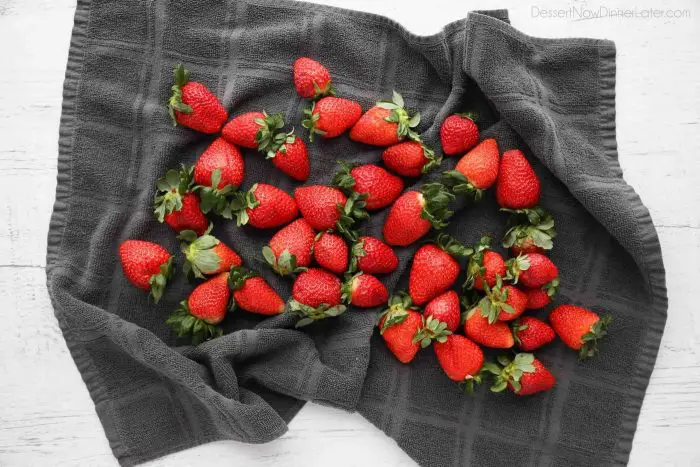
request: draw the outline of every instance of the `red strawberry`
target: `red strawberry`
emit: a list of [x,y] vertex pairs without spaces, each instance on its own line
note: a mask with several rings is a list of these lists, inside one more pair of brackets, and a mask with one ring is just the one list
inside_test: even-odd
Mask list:
[[315,233],[311,227],[305,219],[301,218],[294,221],[277,232],[271,239],[268,246],[263,248],[263,256],[273,269],[277,273],[284,276],[296,272],[302,272],[311,262]]
[[329,72],[323,65],[312,59],[305,57],[300,57],[295,62],[293,66],[293,74],[294,84],[298,94],[302,97],[307,98],[315,98],[334,93]]
[[362,273],[357,273],[345,282],[343,286],[343,301],[355,306],[363,308],[371,308],[386,304],[389,297],[387,289],[381,281],[374,276]]
[[298,208],[295,199],[284,191],[272,185],[257,183],[247,192],[237,192],[236,197],[231,204],[231,208],[235,215],[239,226],[247,224],[260,229],[275,228],[294,220],[298,214]]
[[469,261],[467,265],[467,275],[464,284],[464,288],[471,289],[484,290],[484,284],[493,287],[496,283],[498,277],[505,277],[507,273],[506,263],[500,254],[490,249],[491,238],[487,235],[482,237],[478,243],[473,247],[473,254],[469,257]]
[[311,268],[299,274],[293,285],[292,292],[292,299],[289,303],[290,312],[301,319],[295,325],[301,327],[310,324],[314,321],[337,316],[346,311],[346,307],[342,303],[342,285],[340,279],[331,273],[319,268]]
[[465,335],[479,344],[491,348],[500,348],[505,349],[513,347],[514,343],[513,335],[506,322],[500,321],[490,324],[487,318],[482,315],[478,307],[474,307],[468,311],[464,326]]
[[424,315],[426,318],[431,316],[436,320],[446,323],[448,330],[452,332],[456,331],[460,323],[460,304],[459,297],[454,290],[450,290],[433,299],[425,306]]
[[449,335],[444,343],[436,342],[434,346],[435,354],[442,369],[449,378],[454,381],[467,384],[467,390],[472,392],[474,383],[481,383],[481,378],[480,374],[484,361],[484,356],[482,351],[479,346],[467,338],[459,335]]
[[438,237],[437,244],[427,244],[418,249],[414,256],[409,278],[409,293],[415,305],[423,305],[448,289],[455,283],[460,271],[460,265],[452,255],[461,256],[468,254],[472,251],[464,247],[447,234],[442,234]]
[[292,135],[280,148],[272,158],[273,165],[290,177],[299,181],[306,181],[310,173],[310,166],[307,148],[304,142],[298,137]]
[[494,392],[501,392],[507,387],[517,395],[522,396],[530,395],[541,392],[551,390],[556,383],[556,379],[548,369],[538,360],[531,354],[525,353],[515,354],[515,356],[512,361],[507,357],[501,356],[498,360],[502,367],[499,372],[497,365],[493,365],[494,369],[491,372],[495,374],[494,383],[491,389]]
[[353,191],[366,196],[365,202],[367,210],[379,210],[393,203],[400,195],[403,190],[404,184],[401,178],[390,173],[381,167],[371,164],[361,165],[354,168],[340,161],[339,160],[342,170],[336,173],[333,179],[333,184],[346,191],[346,193]]
[[530,310],[534,310],[543,308],[551,302],[551,298],[549,294],[546,290],[539,288],[533,289],[525,289],[524,291],[527,296],[527,303],[526,308]]
[[179,210],[175,210],[168,214],[164,218],[165,222],[172,228],[177,231],[188,230],[192,230],[199,235],[204,234],[209,224],[208,220],[201,210],[199,199],[194,193],[185,193],[182,198],[182,208]]
[[199,285],[192,291],[187,300],[182,301],[178,310],[171,314],[166,323],[170,325],[179,338],[191,334],[193,344],[197,344],[205,340],[221,336],[224,331],[216,325],[224,319],[226,313],[229,309],[229,304],[231,292],[228,286],[229,272],[224,272]]
[[389,169],[402,176],[407,177],[419,177],[436,167],[441,163],[441,158],[435,156],[434,151],[420,142],[414,141],[405,141],[391,146],[383,151],[382,156],[384,163]]
[[405,292],[401,292],[389,299],[388,308],[380,316],[379,326],[381,335],[390,351],[395,355],[400,362],[404,363],[408,363],[413,360],[420,348],[420,344],[414,338],[417,332],[422,328],[423,322],[421,314],[412,305],[410,297]]
[[265,315],[276,315],[284,312],[285,304],[283,300],[271,286],[261,277],[255,272],[239,267],[233,267],[228,278],[228,283],[233,293],[232,307],[236,306],[248,312]]
[[189,81],[189,72],[181,63],[174,68],[174,84],[172,88],[173,93],[168,103],[168,110],[174,126],[180,124],[200,132],[211,134],[217,133],[228,118],[228,114],[215,95],[204,85],[197,82]]
[[204,278],[205,275],[213,275],[222,273],[230,270],[232,266],[240,266],[242,263],[240,256],[234,251],[208,232],[199,237],[194,231],[186,230],[179,233],[178,237],[182,242],[182,250],[186,260],[183,267],[186,274],[192,273],[196,278]]
[[508,273],[508,277],[514,279],[514,283],[520,282],[525,288],[537,288],[544,287],[548,289],[553,289],[552,296],[559,284],[558,276],[559,277],[558,269],[554,263],[546,256],[538,253],[533,253],[513,258],[507,262]]
[[180,170],[171,169],[157,181],[157,192],[154,199],[154,213],[159,222],[165,222],[176,231],[193,230],[199,235],[203,235],[208,228],[209,222],[200,207],[200,200],[198,196],[191,192],[193,180],[193,167],[187,167],[183,165]]
[[341,212],[338,207],[346,204],[347,198],[341,191],[335,188],[323,185],[313,185],[309,186],[303,186],[296,189],[294,195],[302,215],[315,230],[320,231],[333,229],[340,218]]
[[536,174],[522,152],[519,150],[515,149],[504,152],[501,159],[501,164],[496,184],[496,196],[498,204],[503,208],[516,209],[531,208],[538,204],[540,197],[540,183]]
[[408,191],[398,198],[391,208],[384,225],[383,230],[384,239],[391,246],[407,246],[416,241],[427,234],[431,227],[438,229],[445,227],[449,218],[454,212],[448,210],[448,204],[454,197],[442,184],[432,183],[423,185],[420,192],[416,191]]
[[[194,180],[196,184],[203,186],[209,186],[213,188],[222,188],[228,185],[232,185],[236,188],[242,184],[244,176],[244,164],[242,156],[237,147],[229,143],[222,138],[217,138],[202,154],[196,162],[194,170]],[[213,186],[212,181],[212,175],[217,168],[220,174],[217,186]]]
[[598,350],[598,341],[604,337],[607,333],[607,329],[612,319],[609,315],[601,318],[594,312],[587,309],[572,305],[560,305],[551,312],[549,316],[549,320],[556,333],[567,346],[575,350],[579,350],[579,359],[582,360],[586,358],[594,356]]
[[498,275],[496,283],[493,288],[485,287],[486,296],[482,298],[479,304],[482,315],[488,318],[489,323],[493,324],[496,320],[505,321],[509,321],[517,318],[526,311],[527,299],[527,295],[515,286],[509,285],[503,285],[501,277]]
[[513,322],[512,327],[516,345],[522,350],[528,352],[532,351],[552,342],[555,337],[555,332],[548,324],[534,317],[526,316]]
[[302,121],[302,126],[309,130],[309,139],[312,143],[315,134],[319,134],[324,138],[334,138],[344,133],[348,130],[358,121],[362,114],[362,108],[358,102],[330,96],[324,97],[312,104],[312,107],[303,111],[307,119]]
[[356,267],[351,268],[353,270],[357,269],[363,272],[371,274],[387,274],[393,272],[398,266],[399,260],[392,248],[383,242],[373,237],[363,236],[353,245],[352,252],[352,261],[356,263]]
[[469,113],[460,113],[451,115],[444,120],[440,129],[440,135],[442,148],[444,153],[449,156],[463,154],[477,144],[479,133],[477,125],[473,122],[473,115]]
[[471,194],[475,200],[479,200],[483,198],[483,192],[492,186],[496,181],[499,169],[499,150],[495,139],[491,138],[483,141],[460,159],[457,164],[454,170],[445,173],[446,181],[452,188],[455,193],[464,193]]
[[350,139],[357,142],[377,146],[389,146],[397,143],[407,138],[418,140],[420,136],[413,130],[420,123],[420,115],[417,111],[413,116],[404,108],[404,100],[400,94],[394,91],[392,101],[379,101],[375,107],[370,108],[355,124],[350,131]]
[[349,255],[349,250],[345,241],[341,236],[328,232],[321,232],[316,236],[313,248],[313,253],[315,261],[322,267],[336,274],[342,274],[348,269]]
[[542,253],[553,248],[553,239],[556,235],[553,218],[549,213],[539,206],[532,208],[513,210],[504,210],[512,213],[508,223],[508,229],[503,239],[503,247],[511,249],[513,256],[532,253]]
[[155,303],[158,303],[173,272],[172,257],[169,252],[159,245],[151,242],[139,240],[126,240],[119,245],[119,254],[122,268],[127,279],[135,286],[141,289],[149,291]]
[[258,145],[256,137],[262,126],[257,120],[265,120],[266,116],[263,112],[252,111],[241,114],[235,117],[225,125],[222,131],[223,138],[232,144],[237,146],[252,149],[256,149]]

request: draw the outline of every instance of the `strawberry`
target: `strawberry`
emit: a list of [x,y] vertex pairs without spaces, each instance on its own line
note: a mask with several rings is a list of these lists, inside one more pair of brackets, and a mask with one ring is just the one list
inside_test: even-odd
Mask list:
[[336,188],[323,185],[301,186],[295,190],[295,196],[302,215],[314,229],[319,231],[335,229],[351,241],[357,240],[357,234],[352,228],[357,221],[370,218],[365,209],[364,195],[353,193],[350,197],[346,197],[341,191]]
[[526,311],[527,299],[527,295],[515,286],[509,285],[503,285],[501,276],[499,275],[493,288],[486,285],[484,289],[486,296],[481,299],[479,303],[479,307],[483,316],[487,318],[491,325],[497,320],[504,321],[509,321],[517,318]]
[[437,239],[437,243],[424,245],[415,253],[409,276],[409,293],[413,302],[417,305],[423,305],[448,289],[455,283],[460,271],[460,265],[453,256],[465,256],[471,253],[471,250],[463,246],[447,234],[440,234]]
[[[217,138],[201,155],[197,161],[194,168],[194,181],[197,185],[220,189],[228,185],[232,185],[235,189],[242,184],[244,176],[244,162],[241,153],[237,147],[229,143],[224,138]],[[212,181],[212,176],[216,170],[219,170],[219,178],[218,182],[215,186]]]
[[484,290],[484,285],[491,287],[495,286],[498,276],[505,277],[507,273],[506,263],[500,254],[490,249],[491,237],[485,234],[473,248],[473,253],[469,258],[467,266],[467,274],[466,279],[463,285],[464,289],[471,289]]
[[293,77],[294,85],[299,96],[306,98],[314,99],[322,96],[335,94],[332,86],[330,74],[326,68],[316,61],[307,57],[300,57],[294,62],[293,69]]
[[438,229],[448,226],[447,220],[454,213],[447,208],[449,203],[455,196],[448,192],[443,184],[435,183],[422,185],[421,191],[408,191],[398,198],[391,208],[384,225],[383,230],[384,239],[391,246],[408,246],[427,234],[431,227]]
[[519,349],[528,352],[532,351],[552,342],[555,337],[555,332],[548,324],[534,317],[524,316],[513,322],[512,327],[515,342]]
[[546,290],[542,288],[527,289],[527,288],[523,290],[527,297],[527,302],[526,309],[530,310],[534,310],[543,308],[549,304],[552,300],[552,296],[550,296],[550,292],[554,295],[556,291],[556,288],[550,288]]
[[508,270],[507,277],[515,283],[520,282],[525,288],[538,288],[542,287],[546,290],[551,289],[550,296],[553,296],[559,284],[559,276],[558,269],[554,263],[545,255],[538,253],[531,253],[533,254],[521,255],[515,258],[511,258],[506,265]]
[[433,150],[429,148],[422,143],[417,141],[404,141],[389,147],[383,151],[382,156],[385,165],[391,170],[399,175],[406,177],[419,177],[440,165],[442,159],[436,156]]
[[342,285],[340,280],[333,274],[318,268],[311,268],[299,274],[293,285],[292,292],[292,299],[289,303],[290,313],[300,318],[295,326],[300,327],[310,324],[314,321],[337,316],[346,311],[346,307],[342,303]]
[[362,115],[352,128],[349,135],[351,140],[362,143],[377,146],[389,146],[397,143],[407,138],[414,140],[420,140],[419,136],[414,130],[420,122],[420,112],[411,115],[404,107],[404,99],[395,90],[391,101],[381,101]]
[[474,122],[474,115],[470,113],[458,113],[449,116],[444,120],[440,128],[440,138],[443,151],[446,155],[451,156],[462,154],[469,150],[477,144],[479,137],[479,131],[477,126]]
[[404,292],[400,292],[389,299],[388,308],[380,315],[379,326],[381,335],[390,351],[395,355],[400,362],[404,363],[408,363],[413,360],[420,348],[420,344],[414,340],[416,333],[422,328],[423,324],[422,316],[412,304],[410,296]]
[[119,245],[119,255],[125,277],[135,286],[141,289],[149,291],[155,303],[158,303],[173,272],[172,257],[166,249],[155,243],[139,240],[126,240]]
[[355,167],[353,167],[341,161],[337,161],[342,168],[334,176],[332,183],[349,195],[353,192],[366,195],[365,203],[365,207],[368,211],[379,210],[393,203],[400,195],[403,190],[404,186],[403,180],[399,177],[390,173],[381,167],[371,164],[367,164]]
[[202,154],[197,161],[194,168],[194,178],[201,201],[201,208],[204,213],[213,211],[226,218],[231,219],[233,214],[230,212],[228,199],[236,188],[243,182],[244,174],[244,161],[239,149],[222,138],[217,138]]
[[277,232],[271,239],[268,246],[264,247],[262,253],[265,259],[275,272],[283,276],[298,272],[304,271],[311,262],[315,233],[311,227],[305,219],[301,218],[292,222]]
[[299,207],[302,215],[315,230],[320,231],[333,229],[340,218],[341,213],[338,207],[346,204],[347,198],[341,191],[335,188],[322,185],[301,186],[294,191],[294,196]]
[[464,336],[456,335],[449,335],[444,342],[437,341],[434,346],[434,350],[439,363],[446,375],[452,380],[457,382],[466,384],[466,388],[468,392],[473,392],[474,384],[481,382],[481,372],[484,362],[484,354],[479,346]]
[[204,235],[198,236],[193,230],[184,230],[177,236],[182,242],[181,248],[186,260],[182,268],[187,275],[191,273],[198,278],[203,278],[207,275],[216,275],[230,270],[231,266],[241,266],[242,260],[237,253],[207,231]]
[[352,305],[363,308],[371,308],[386,304],[389,297],[387,289],[381,281],[374,276],[360,272],[354,275],[347,280],[343,286],[343,301]]
[[366,273],[373,274],[387,274],[393,272],[398,267],[399,261],[392,248],[383,242],[373,237],[367,236],[362,236],[353,245],[351,252],[351,271],[359,270]]
[[157,181],[157,192],[154,198],[154,213],[159,222],[165,222],[176,231],[191,230],[202,236],[207,229],[209,223],[200,206],[200,200],[198,196],[191,192],[193,181],[193,167],[187,167],[183,165],[180,170],[171,169]]
[[285,303],[273,288],[261,277],[257,273],[241,267],[235,266],[231,268],[228,280],[229,288],[233,291],[233,296],[231,308],[238,307],[246,311],[267,316],[281,314],[285,308]]
[[549,316],[549,320],[554,330],[560,338],[568,347],[579,351],[579,359],[582,360],[586,358],[594,356],[598,350],[598,341],[604,337],[607,333],[607,329],[612,319],[609,315],[601,318],[594,312],[587,309],[572,305],[560,305],[551,312]]
[[448,171],[444,174],[445,183],[451,187],[454,193],[462,193],[471,195],[477,201],[482,199],[484,191],[492,186],[496,181],[499,169],[499,160],[500,158],[498,146],[495,139],[491,138],[483,141],[476,146],[459,160],[454,170]]
[[511,213],[508,223],[508,228],[503,239],[503,247],[510,248],[513,255],[517,256],[521,254],[536,253],[542,253],[553,248],[553,239],[556,235],[553,218],[549,213],[539,206],[533,208],[519,209],[514,210],[504,209],[502,210]]
[[229,272],[224,272],[199,285],[192,291],[187,300],[182,301],[178,310],[171,314],[166,323],[171,326],[178,337],[191,336],[194,345],[206,340],[223,335],[223,330],[217,326],[224,318],[230,306],[231,291],[228,286]]
[[349,250],[347,245],[342,237],[333,233],[327,232],[320,232],[315,238],[313,249],[314,260],[322,267],[336,274],[342,275],[348,267],[349,257]]
[[522,152],[517,149],[504,152],[501,159],[501,164],[496,183],[496,196],[498,204],[503,208],[512,209],[518,209],[531,208],[538,204],[540,197],[540,183],[536,174]]
[[255,111],[246,112],[235,117],[225,125],[222,131],[222,137],[228,142],[237,146],[252,149],[256,149],[258,145],[256,137],[261,127],[257,120],[263,120],[267,117],[264,113]]
[[450,290],[432,299],[426,306],[423,313],[425,317],[430,317],[446,324],[446,329],[452,332],[456,331],[460,323],[460,302],[459,297],[454,290]]
[[464,331],[466,336],[481,345],[491,348],[500,348],[505,349],[513,347],[514,343],[513,335],[506,322],[501,321],[497,321],[491,324],[489,323],[487,318],[482,315],[478,307],[473,307],[467,312],[464,325]]
[[495,374],[494,383],[491,389],[494,392],[501,392],[507,387],[517,395],[522,396],[530,395],[541,392],[551,390],[556,383],[556,379],[548,369],[530,353],[520,353],[515,355],[512,361],[506,356],[499,357],[498,361],[502,368],[494,364],[489,366],[488,369],[491,373]]
[[203,84],[189,80],[189,72],[181,63],[174,68],[174,83],[171,96],[168,103],[168,110],[174,126],[180,124],[200,132],[210,134],[217,133],[228,118],[228,114],[215,95]]
[[273,228],[286,224],[297,217],[299,211],[295,199],[284,191],[272,185],[257,183],[246,192],[237,192],[231,203],[231,210],[236,216],[237,226],[248,224],[254,227],[262,229]]
[[259,152],[265,154],[267,159],[272,159],[273,165],[295,180],[304,181],[309,177],[310,169],[308,151],[304,142],[294,134],[293,130],[288,132],[280,131],[284,126],[284,121],[281,114],[268,115],[263,111],[264,118],[254,120],[260,127],[256,135],[256,141]]
[[291,134],[272,158],[273,165],[290,177],[298,181],[306,181],[310,174],[310,166],[307,147],[301,138]]
[[302,121],[302,126],[309,130],[309,139],[312,143],[315,134],[319,134],[324,138],[334,138],[344,133],[348,130],[358,121],[362,114],[362,108],[359,103],[346,99],[329,96],[314,102],[310,108],[304,110],[306,119]]

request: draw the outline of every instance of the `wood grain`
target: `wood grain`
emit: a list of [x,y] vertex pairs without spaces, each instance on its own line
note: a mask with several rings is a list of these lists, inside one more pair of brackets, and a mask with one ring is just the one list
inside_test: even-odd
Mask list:
[[[90,399],[58,329],[45,287],[45,255],[48,221],[54,196],[58,127],[63,79],[75,5],[73,0],[0,0],[0,90],[0,174],[0,302],[3,306],[3,352],[0,363],[0,466],[57,465],[116,466]],[[695,297],[696,278],[700,272],[700,116],[700,45],[699,10],[693,1],[665,2],[655,8],[689,9],[690,19],[545,19],[532,16],[533,7],[622,8],[622,1],[565,3],[545,0],[529,5],[510,0],[500,2],[501,7],[509,8],[513,25],[535,36],[588,36],[615,39],[618,49],[617,114],[620,157],[627,181],[634,186],[652,213],[662,242],[670,300],[669,317],[659,357],[643,407],[630,465],[700,465],[700,453],[696,439],[700,424],[700,322]],[[152,466],[220,465],[367,465],[407,466],[415,464],[388,438],[359,416],[309,403],[292,422],[288,433],[276,442],[254,446],[231,442],[213,443],[156,460]],[[449,0],[431,0],[429,8],[421,1],[321,0],[326,3],[388,15],[418,34],[434,34],[446,23],[464,17],[468,10],[494,7],[486,1],[472,1],[468,6]],[[652,7],[652,2],[639,2],[630,8]]]

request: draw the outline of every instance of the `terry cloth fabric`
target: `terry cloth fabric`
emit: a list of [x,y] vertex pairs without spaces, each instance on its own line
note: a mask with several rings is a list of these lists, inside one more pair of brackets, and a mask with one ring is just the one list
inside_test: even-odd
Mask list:
[[[433,36],[417,37],[386,17],[282,0],[193,1],[78,0],[66,77],[59,143],[58,185],[48,241],[47,271],[49,291],[68,346],[93,399],[113,452],[122,465],[131,465],[203,443],[228,439],[260,444],[279,437],[306,399],[362,413],[422,465],[601,465],[627,462],[639,412],[665,324],[667,303],[660,246],[649,212],[623,179],[615,144],[615,49],[611,42],[585,39],[544,40],[525,36],[509,25],[505,11],[473,13]],[[296,96],[291,80],[291,64],[302,54],[316,58],[330,69],[339,95],[360,101],[365,109],[395,89],[424,116],[419,129],[434,147],[440,122],[454,111],[477,110],[484,136],[497,136],[501,150],[523,148],[542,180],[542,205],[554,214],[559,232],[552,256],[560,268],[562,285],[558,303],[577,303],[614,316],[612,327],[599,357],[578,365],[575,353],[557,343],[537,354],[559,379],[556,389],[527,399],[481,389],[473,399],[462,394],[440,371],[431,349],[422,352],[411,365],[401,365],[389,354],[374,329],[376,311],[352,311],[297,331],[288,316],[264,319],[238,311],[224,321],[227,335],[193,348],[176,339],[164,320],[193,287],[178,275],[158,306],[124,279],[117,257],[117,244],[128,238],[152,240],[175,252],[179,249],[173,231],[153,220],[152,205],[155,179],[180,162],[192,162],[214,138],[170,124],[165,107],[174,64],[182,61],[195,79],[208,85],[233,115],[256,108],[283,113],[288,124],[298,127],[305,102]],[[344,136],[311,144],[312,183],[329,183],[337,158],[352,162],[378,162],[381,150],[354,143]],[[260,263],[260,251],[272,234],[216,219],[215,234],[233,247],[286,298],[291,282],[277,278]],[[505,222],[490,193],[481,205],[460,205],[448,232],[471,244],[486,231],[501,236]],[[291,191],[296,185],[256,153],[246,152],[246,187],[263,180]],[[404,288],[413,247],[398,250],[402,266],[384,281],[392,289]],[[380,236],[386,209],[366,223],[364,233]],[[449,169],[457,162],[451,157],[442,166]],[[408,189],[424,181],[409,181]]]

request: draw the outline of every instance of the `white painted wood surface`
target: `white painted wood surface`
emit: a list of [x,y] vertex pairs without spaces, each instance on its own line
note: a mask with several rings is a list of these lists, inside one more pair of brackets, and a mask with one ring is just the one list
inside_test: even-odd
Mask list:
[[[2,306],[2,350],[0,357],[0,466],[59,465],[116,466],[92,403],[61,337],[45,287],[45,252],[48,223],[54,196],[58,129],[63,78],[74,11],[74,0],[0,0],[0,276],[0,302]],[[700,350],[700,317],[697,304],[697,278],[700,271],[700,105],[700,6],[691,0],[665,3],[654,8],[687,9],[690,19],[603,18],[582,20],[576,18],[546,19],[532,15],[536,8],[615,9],[625,5],[621,1],[568,3],[544,0],[530,4],[513,0],[502,0],[498,6],[511,9],[512,24],[529,34],[543,36],[587,36],[614,39],[618,47],[618,137],[621,163],[627,180],[637,189],[657,224],[663,247],[670,300],[669,317],[656,368],[645,400],[631,458],[631,465],[700,465]],[[154,466],[187,466],[197,462],[209,465],[377,465],[400,466],[415,464],[388,438],[356,414],[350,414],[309,403],[292,422],[288,433],[273,443],[255,446],[223,441],[178,453],[150,463]],[[486,1],[319,0],[326,3],[389,15],[420,35],[434,33],[447,23],[465,16],[468,10],[495,7]],[[654,5],[648,1],[624,7],[641,9]]]

